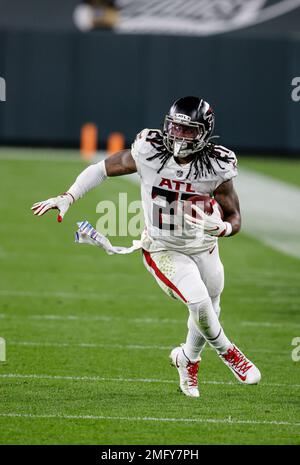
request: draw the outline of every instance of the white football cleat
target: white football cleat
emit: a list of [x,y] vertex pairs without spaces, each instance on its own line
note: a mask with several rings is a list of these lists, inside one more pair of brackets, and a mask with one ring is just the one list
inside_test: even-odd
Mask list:
[[229,348],[226,353],[220,355],[220,357],[223,361],[230,369],[233,373],[236,378],[242,383],[247,384],[258,384],[261,378],[261,374],[259,370],[236,346],[232,346],[232,348]]
[[171,364],[177,368],[179,374],[180,380],[180,388],[183,393],[187,396],[194,397],[199,397],[198,382],[198,377],[197,379],[200,357],[198,361],[193,362],[186,356],[182,347],[176,347],[171,351],[170,356]]

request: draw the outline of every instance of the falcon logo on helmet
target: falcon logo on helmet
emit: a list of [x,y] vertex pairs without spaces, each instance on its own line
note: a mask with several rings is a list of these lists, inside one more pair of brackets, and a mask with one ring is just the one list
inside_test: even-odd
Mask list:
[[201,151],[207,144],[210,138],[214,128],[215,117],[213,110],[207,102],[197,97],[190,96],[178,99],[174,102],[165,118],[163,130],[163,142],[166,148],[176,157],[184,158],[194,153]]

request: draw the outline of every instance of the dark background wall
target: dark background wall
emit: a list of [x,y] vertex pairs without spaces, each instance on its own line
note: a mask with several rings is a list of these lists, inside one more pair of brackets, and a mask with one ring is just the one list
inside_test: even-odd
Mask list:
[[293,153],[300,153],[300,103],[291,100],[292,78],[300,75],[300,34],[279,34],[243,32],[206,37],[183,37],[123,35],[107,31],[96,31],[84,34],[72,29],[20,27],[8,27],[4,23],[0,29],[0,75],[6,79],[7,91],[7,102],[0,102],[0,143],[67,145],[73,146],[78,145],[81,125],[89,121],[95,122],[99,129],[100,147],[104,146],[108,134],[113,131],[124,132],[128,145],[142,127],[159,127],[168,108],[174,99],[184,95],[198,95],[208,100],[215,108],[217,120],[216,134],[220,134],[222,143],[242,151]]

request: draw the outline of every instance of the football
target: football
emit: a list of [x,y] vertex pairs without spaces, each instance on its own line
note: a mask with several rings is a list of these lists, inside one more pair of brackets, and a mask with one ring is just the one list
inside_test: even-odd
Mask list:
[[184,212],[194,217],[198,216],[196,212],[193,208],[192,210],[192,205],[197,205],[203,211],[207,214],[210,215],[214,212],[213,211],[212,201],[216,203],[217,205],[222,219],[224,219],[224,213],[222,208],[218,202],[214,199],[208,195],[202,195],[198,194],[190,197],[184,202]]

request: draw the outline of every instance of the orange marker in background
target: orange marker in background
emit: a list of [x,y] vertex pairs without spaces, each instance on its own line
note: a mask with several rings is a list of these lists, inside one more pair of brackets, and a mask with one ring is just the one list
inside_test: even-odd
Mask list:
[[80,149],[81,157],[85,160],[91,160],[95,155],[97,150],[98,140],[98,131],[96,125],[93,123],[87,123],[82,126],[81,132]]
[[111,155],[125,148],[125,139],[123,134],[118,132],[114,132],[109,135],[107,142],[107,151],[108,155]]

